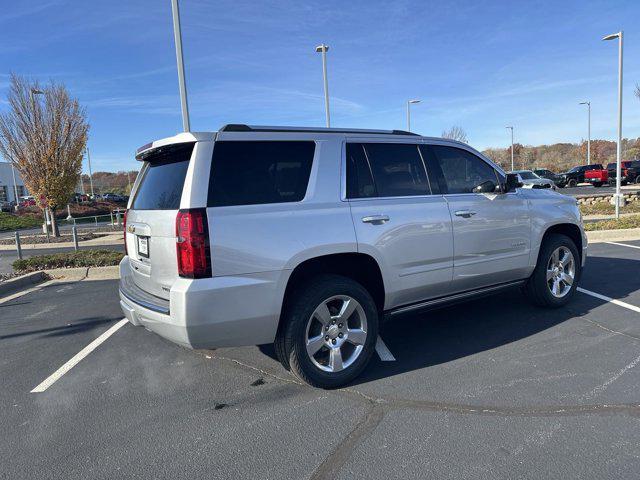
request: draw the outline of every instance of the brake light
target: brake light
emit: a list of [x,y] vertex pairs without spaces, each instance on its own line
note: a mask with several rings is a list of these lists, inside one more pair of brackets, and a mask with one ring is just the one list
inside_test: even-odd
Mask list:
[[124,210],[123,221],[123,230],[124,234],[123,235],[124,239],[124,243],[125,255],[128,255],[127,242],[127,215],[128,210]]
[[196,209],[185,209],[179,210],[176,219],[176,239],[178,272],[181,277],[190,278],[200,278],[211,277],[211,265],[209,239],[208,226],[206,212],[205,208],[198,208]]
[[628,171],[625,167],[623,170],[622,168],[622,175],[626,176],[628,175]]

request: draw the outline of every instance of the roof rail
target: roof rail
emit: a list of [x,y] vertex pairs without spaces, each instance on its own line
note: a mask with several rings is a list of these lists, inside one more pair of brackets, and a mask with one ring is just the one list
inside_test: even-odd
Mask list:
[[347,133],[370,134],[403,135],[419,136],[419,134],[401,130],[387,130],[365,129],[334,128],[312,127],[299,127],[277,126],[253,126],[242,124],[226,124],[218,131],[223,132],[294,132],[317,133]]

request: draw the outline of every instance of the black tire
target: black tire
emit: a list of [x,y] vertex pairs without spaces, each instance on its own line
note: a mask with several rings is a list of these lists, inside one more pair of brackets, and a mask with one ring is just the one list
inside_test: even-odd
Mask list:
[[[573,240],[565,235],[559,234],[550,234],[545,239],[541,246],[535,270],[526,283],[524,290],[526,295],[531,302],[538,306],[550,308],[558,308],[567,304],[571,299],[575,293],[576,288],[581,275],[581,262],[578,250]],[[559,298],[552,294],[548,285],[547,276],[547,266],[554,251],[561,247],[565,247],[569,249],[573,255],[575,267],[575,275],[570,290],[563,297]]]
[[[293,297],[285,311],[281,320],[281,327],[275,342],[275,350],[283,365],[302,381],[314,387],[327,388],[337,388],[350,382],[362,372],[369,362],[374,350],[378,333],[379,315],[377,307],[369,292],[360,284],[349,278],[337,275],[322,275],[313,279],[293,293]],[[351,365],[337,372],[327,372],[315,365],[306,350],[307,324],[318,306],[330,298],[338,295],[349,296],[359,303],[366,317],[367,332],[363,347]],[[327,347],[321,347],[321,353],[328,350]]]
[[602,183],[601,182],[598,182],[593,184],[594,186],[594,187],[598,188],[602,186]]
[[569,188],[575,188],[577,185],[577,180],[573,179],[571,179],[567,182],[566,186]]
[[610,187],[615,187],[616,183],[615,179],[609,179],[608,183]]
[[636,185],[637,184],[640,184],[640,174],[636,176],[634,181]]

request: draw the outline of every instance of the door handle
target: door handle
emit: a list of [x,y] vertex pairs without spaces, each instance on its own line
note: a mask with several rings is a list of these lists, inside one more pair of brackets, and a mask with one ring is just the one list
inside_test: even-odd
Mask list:
[[382,215],[374,215],[362,217],[362,223],[382,224],[390,220],[389,216],[381,214]]
[[455,215],[458,216],[465,218],[469,218],[474,215],[476,215],[476,212],[468,210],[457,210],[459,211],[455,211]]

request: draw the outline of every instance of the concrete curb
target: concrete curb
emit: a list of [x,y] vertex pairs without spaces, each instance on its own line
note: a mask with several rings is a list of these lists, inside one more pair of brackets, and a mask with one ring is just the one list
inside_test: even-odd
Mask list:
[[589,243],[597,243],[615,241],[627,241],[640,240],[640,228],[635,228],[631,229],[620,229],[610,230],[590,231],[586,232],[587,238]]
[[46,280],[50,277],[43,271],[36,271],[38,272],[33,272],[14,278],[8,280],[4,282],[0,283],[0,295],[6,295],[33,286]]

